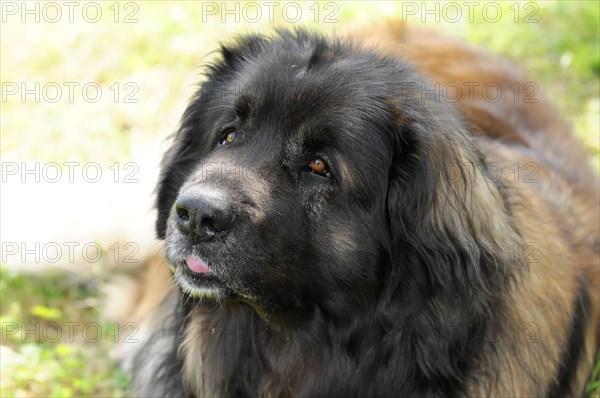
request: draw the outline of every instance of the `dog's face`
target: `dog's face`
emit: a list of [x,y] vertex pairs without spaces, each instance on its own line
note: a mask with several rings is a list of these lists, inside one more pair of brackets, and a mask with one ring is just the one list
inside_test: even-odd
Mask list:
[[360,67],[360,59],[348,58],[341,47],[338,54],[318,49],[307,38],[305,43],[294,41],[295,48],[286,49],[282,44],[270,46],[259,39],[233,50],[225,50],[225,60],[216,66],[187,110],[174,146],[165,159],[163,182],[159,189],[159,232],[166,226],[167,257],[183,290],[191,295],[209,299],[235,297],[248,301],[267,313],[292,306],[301,312],[316,301],[328,302],[327,308],[346,307],[345,299],[361,299],[375,292],[377,265],[387,245],[386,199],[388,175],[392,160],[392,129],[395,121],[390,119],[386,98],[370,96],[372,85],[377,83],[377,69]]
[[298,48],[266,47],[254,54],[246,48],[234,50],[247,53],[225,55],[230,58],[217,66],[188,109],[175,146],[166,160],[166,172],[176,172],[179,178],[173,186],[173,175],[163,182],[159,195],[169,195],[164,189],[178,194],[159,204],[164,216],[158,223],[166,223],[167,257],[183,290],[192,295],[208,299],[239,297],[267,312],[292,307],[301,312],[316,301],[328,302],[327,308],[346,307],[348,303],[334,302],[374,294],[378,263],[387,243],[386,203],[387,179],[392,159],[391,127],[385,99],[369,96],[371,85],[377,83],[374,70],[357,67],[359,61],[312,47],[295,43]]
[[275,39],[248,37],[232,48],[222,48],[223,60],[210,68],[205,82],[188,107],[172,148],[166,153],[158,195],[158,234],[166,239],[167,258],[183,291],[206,300],[239,299],[253,305],[259,314],[295,316],[312,313],[315,306],[327,313],[350,317],[356,308],[373,302],[390,276],[388,267],[396,233],[390,230],[390,219],[400,229],[408,216],[416,218],[413,223],[427,235],[425,214],[435,199],[430,178],[437,164],[424,165],[426,153],[444,157],[449,146],[432,147],[437,140],[424,136],[433,127],[438,134],[442,128],[461,130],[452,117],[444,124],[445,110],[425,106],[417,99],[409,101],[400,95],[402,82],[419,80],[405,65],[307,35],[286,33]]

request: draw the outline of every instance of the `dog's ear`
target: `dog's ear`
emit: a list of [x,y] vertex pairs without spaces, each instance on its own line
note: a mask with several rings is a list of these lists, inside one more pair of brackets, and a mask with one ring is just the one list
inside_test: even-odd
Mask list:
[[265,45],[269,40],[267,37],[257,34],[248,34],[237,36],[231,43],[225,44],[221,43],[219,50],[217,52],[218,58],[218,62],[207,65],[207,75],[216,78],[222,78],[228,74],[235,71],[239,71],[241,66],[250,59],[264,51]]
[[218,110],[233,106],[226,102],[238,87],[232,84],[233,76],[240,68],[242,64],[250,58],[258,55],[267,39],[259,35],[248,35],[239,37],[230,45],[222,45],[218,52],[216,61],[205,66],[204,81],[191,99],[189,104],[182,117],[179,128],[173,137],[173,141],[170,148],[165,152],[161,164],[161,172],[156,190],[157,221],[155,225],[158,238],[165,239],[166,223],[181,186],[206,154],[210,151],[214,144],[214,138],[210,133],[213,128],[212,124],[218,115]]
[[395,117],[398,123],[394,159],[389,181],[387,202],[394,266],[400,274],[420,272],[419,279],[426,291],[455,295],[463,294],[475,300],[487,301],[484,296],[496,295],[513,273],[515,246],[519,241],[519,235],[512,224],[506,196],[507,189],[500,180],[486,175],[486,159],[469,133],[465,124],[451,106],[441,100],[427,100],[417,95],[411,96],[404,93],[404,97],[393,101]]

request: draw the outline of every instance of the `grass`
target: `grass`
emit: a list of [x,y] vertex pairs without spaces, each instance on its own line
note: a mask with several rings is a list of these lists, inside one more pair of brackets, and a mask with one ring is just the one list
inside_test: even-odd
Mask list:
[[[221,24],[219,14],[203,23],[201,8],[190,2],[161,2],[141,1],[136,16],[140,21],[134,24],[114,23],[110,17],[112,2],[101,3],[105,17],[98,23],[87,23],[78,17],[73,23],[22,23],[16,17],[1,25],[0,78],[1,82],[59,82],[96,82],[102,89],[103,97],[96,103],[83,101],[79,90],[72,102],[63,97],[58,103],[28,101],[22,103],[16,95],[2,101],[1,138],[0,147],[3,161],[93,161],[104,164],[128,161],[138,143],[152,141],[169,134],[174,128],[198,77],[199,67],[217,42],[238,32],[256,29],[270,31],[271,24]],[[99,319],[99,286],[92,281],[71,280],[63,274],[22,275],[3,267],[0,271],[0,320],[3,326],[0,396],[126,396],[128,377],[117,369],[109,354],[115,342],[111,324],[99,323],[104,337],[93,344],[82,337],[82,327]],[[600,144],[600,60],[598,36],[599,7],[594,1],[536,2],[538,23],[522,22],[528,2],[517,3],[521,11],[519,24],[508,16],[492,24],[476,12],[473,22],[431,24],[440,29],[513,59],[523,66],[565,113],[599,165]],[[347,23],[401,14],[401,3],[385,2],[375,5],[359,2],[338,3],[340,24],[320,26],[339,30]],[[60,340],[53,342],[36,332],[26,335],[9,333],[8,326],[37,325],[42,330],[50,331],[53,323],[75,322],[74,341],[69,341],[64,330]],[[588,386],[587,397],[600,397],[600,362]],[[135,83],[137,102],[127,103],[122,100],[124,83]],[[510,16],[514,2],[501,2],[503,15]],[[110,88],[119,83],[121,98],[115,102]],[[302,22],[315,26],[307,16]],[[280,15],[275,23],[285,25]],[[410,17],[409,22],[417,23],[417,17]]]
[[61,273],[51,272],[36,276],[19,274],[4,267],[0,271],[0,301],[2,305],[0,320],[2,327],[2,349],[0,397],[39,397],[109,396],[118,397],[126,396],[129,377],[119,370],[110,358],[109,354],[117,337],[114,325],[99,321],[97,306],[99,299],[98,286],[92,281],[71,281]]

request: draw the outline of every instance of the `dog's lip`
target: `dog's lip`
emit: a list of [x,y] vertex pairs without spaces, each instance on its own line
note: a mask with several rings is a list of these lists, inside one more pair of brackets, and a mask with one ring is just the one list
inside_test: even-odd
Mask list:
[[180,267],[178,267],[174,272],[175,278],[182,292],[193,297],[208,301],[221,300],[229,295],[225,287],[217,280],[210,276],[201,276],[192,275]]

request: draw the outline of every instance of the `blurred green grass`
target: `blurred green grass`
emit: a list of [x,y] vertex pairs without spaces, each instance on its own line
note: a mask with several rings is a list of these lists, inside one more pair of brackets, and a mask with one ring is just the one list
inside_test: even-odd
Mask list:
[[[98,82],[104,93],[99,103],[87,103],[78,98],[72,103],[22,103],[12,96],[3,105],[1,150],[7,160],[26,158],[47,161],[67,159],[75,161],[117,161],[129,156],[134,143],[166,135],[173,130],[198,78],[199,65],[206,60],[218,41],[225,40],[233,34],[253,30],[269,32],[274,25],[287,25],[280,18],[272,24],[222,24],[218,15],[202,24],[202,11],[198,5],[185,2],[139,2],[138,24],[115,24],[108,18],[96,23],[33,24],[7,23],[2,28],[4,32],[1,39],[3,56],[0,62],[0,81],[5,82]],[[481,12],[475,12],[472,24],[465,19],[460,23],[426,21],[436,28],[513,59],[529,71],[532,79],[540,84],[567,115],[595,155],[599,154],[598,99],[599,83],[598,8],[596,3],[587,1],[538,2],[537,23],[513,23],[512,2],[501,2],[504,17],[495,23],[486,22]],[[402,13],[401,3],[385,2],[380,7],[360,2],[349,2],[340,4],[339,24],[321,24],[317,27],[329,30],[342,30],[344,25],[351,22],[373,20]],[[111,100],[111,86],[116,83],[134,82],[139,88],[138,103],[116,103]],[[523,9],[527,3],[521,3],[521,20],[527,14]],[[318,26],[307,16],[305,25]],[[110,15],[108,3],[103,5],[106,15]],[[418,17],[408,18],[409,22],[418,23]],[[17,42],[10,37],[20,37]],[[45,145],[50,141],[57,145]]]
[[[51,103],[21,102],[12,98],[2,104],[0,152],[4,161],[30,159],[40,161],[93,161],[101,163],[128,160],[136,144],[167,136],[174,129],[198,78],[199,67],[220,40],[225,40],[235,33],[258,29],[268,33],[273,24],[222,24],[218,15],[203,24],[200,6],[189,2],[139,2],[138,23],[116,25],[108,17],[94,24],[77,21],[73,23],[2,23],[0,81],[5,82],[97,82],[103,89],[103,99],[96,104],[80,100]],[[515,23],[510,16],[492,24],[476,12],[474,21],[428,23],[432,26],[514,60],[529,72],[532,80],[539,83],[564,112],[593,155],[597,169],[600,150],[600,88],[599,9],[596,1],[557,2],[537,2],[537,23]],[[127,394],[127,377],[116,368],[109,355],[113,339],[107,338],[93,345],[84,341],[51,343],[5,336],[3,328],[3,345],[10,355],[3,355],[0,396],[123,396]],[[66,283],[61,274],[19,275],[2,268],[0,272],[0,321],[44,325],[54,321],[86,323],[98,321],[98,287],[84,283]],[[339,4],[339,24],[317,26],[329,30],[342,30],[345,24],[373,20],[401,14],[401,3],[386,2],[380,3],[348,2]],[[115,83],[133,82],[138,86],[137,103],[114,102],[110,97],[110,87]],[[588,397],[600,395],[600,362],[588,390]],[[514,2],[500,3],[504,15],[512,15]],[[102,3],[103,11],[109,16],[112,2]],[[301,21],[312,26],[317,25],[308,18]],[[522,12],[528,2],[519,2]],[[418,18],[409,18],[410,23],[419,23]],[[275,24],[286,25],[279,17]]]
[[3,266],[0,270],[0,301],[1,305],[0,322],[2,326],[2,349],[0,397],[63,397],[84,396],[125,397],[127,392],[128,376],[115,366],[108,354],[119,336],[114,325],[99,321],[98,308],[99,294],[98,285],[93,281],[70,281],[63,273],[51,272],[40,275],[19,274]]

